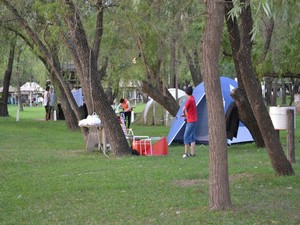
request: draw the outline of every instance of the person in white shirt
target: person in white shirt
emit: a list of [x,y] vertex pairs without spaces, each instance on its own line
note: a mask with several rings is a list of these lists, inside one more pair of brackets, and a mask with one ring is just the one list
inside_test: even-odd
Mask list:
[[46,121],[50,120],[50,104],[49,106],[50,101],[50,97],[49,86],[46,86],[46,87],[43,97],[43,105],[45,108],[45,119]]

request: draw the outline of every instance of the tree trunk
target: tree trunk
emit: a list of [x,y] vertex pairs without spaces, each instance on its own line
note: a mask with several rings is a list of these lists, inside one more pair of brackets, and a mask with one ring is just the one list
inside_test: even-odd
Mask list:
[[220,48],[220,42],[223,28],[224,10],[224,5],[217,0],[211,0],[207,2],[206,22],[203,43],[203,59],[204,71],[203,78],[205,86],[207,104],[208,116],[209,138],[210,171],[209,178],[209,208],[212,210],[225,210],[230,208],[231,204],[229,188],[228,167],[227,149],[226,130],[225,119],[219,73],[219,67],[218,63]]
[[[165,95],[164,95],[157,91],[158,88],[154,88],[153,86],[150,82],[144,81],[142,83],[142,92],[147,94],[148,95],[165,108],[171,115],[175,117],[179,109],[179,105],[178,104],[172,96],[168,90],[165,90]],[[161,83],[161,88],[163,88]]]
[[[61,72],[62,71],[61,66],[57,52],[56,43],[54,46],[50,47],[51,51],[52,59],[53,62],[51,66],[44,57],[40,57],[41,61],[43,62],[45,66],[48,70],[51,78],[51,80],[56,88],[56,94],[60,101],[61,106],[64,114],[67,126],[70,130],[74,130],[78,129],[78,121],[84,119],[85,115],[82,109],[79,108],[67,83]],[[87,130],[82,128],[84,138],[87,140],[88,133]]]
[[277,175],[293,175],[294,171],[290,163],[287,159],[282,148],[279,138],[274,128],[270,117],[267,109],[263,101],[261,90],[258,82],[257,82],[253,67],[252,68],[251,51],[251,38],[252,24],[251,9],[249,5],[246,0],[243,0],[240,2],[246,4],[242,11],[241,16],[242,29],[241,30],[241,45],[240,49],[238,53],[238,59],[242,75],[242,81],[252,109],[263,137],[271,163]]
[[246,96],[245,92],[243,91],[244,93],[242,93],[242,89],[238,88],[234,89],[231,93],[232,98],[235,100],[238,110],[239,116],[239,120],[247,127],[253,138],[255,143],[258,148],[262,148],[265,147],[264,140],[259,129],[258,124],[254,116],[255,115],[248,112],[253,112],[249,103],[248,99],[248,97],[246,101],[245,96]]
[[[95,74],[96,76],[90,76],[91,82],[90,84],[84,83],[83,87],[84,95],[86,96],[90,93],[92,98],[87,98],[87,104],[90,115],[92,112],[92,108],[94,108],[94,112],[98,114],[104,126],[108,140],[111,146],[111,148],[115,156],[129,155],[129,146],[122,129],[118,121],[114,111],[110,105],[102,87],[99,79],[97,67],[97,62],[95,59],[91,59],[90,64],[91,74]],[[83,80],[81,76],[81,83],[85,80]],[[81,53],[84,54],[84,52]]]
[[170,48],[170,84],[170,88],[175,88],[176,86],[176,78],[175,74],[176,62],[176,45],[177,37],[175,33],[174,33],[171,39]]
[[[28,24],[20,15],[14,6],[11,5],[9,1],[2,1],[7,7],[15,16],[17,20],[27,33],[31,39],[31,43],[22,33],[18,32],[18,34],[32,49],[37,48],[40,50],[40,54],[38,56],[44,64],[49,71],[51,75],[55,75],[61,85],[58,85],[63,88],[64,92],[68,98],[68,101],[65,101],[72,105],[72,110],[76,115],[78,120],[82,119],[82,115],[77,109],[78,107],[68,86],[63,79],[61,75],[60,63],[58,62],[58,58],[55,51],[51,53],[51,47],[50,51],[42,42],[37,35]],[[19,93],[19,107],[22,108],[20,90]],[[74,119],[72,122],[72,127],[74,127]],[[19,55],[18,58],[19,61]]]
[[232,1],[227,1],[225,5],[225,16],[227,28],[229,35],[229,39],[231,44],[232,54],[238,80],[238,89],[231,93],[231,97],[235,100],[238,110],[239,118],[244,124],[248,129],[252,136],[255,142],[256,146],[260,148],[265,146],[263,139],[252,110],[247,96],[245,90],[241,77],[241,72],[239,67],[239,63],[237,59],[237,53],[240,47],[240,37],[237,19],[232,19],[229,15],[230,10],[234,7]]
[[17,102],[19,111],[23,111],[22,99],[21,99],[22,97],[20,89],[20,66],[19,68],[20,61],[21,51],[19,50],[17,54],[16,72],[16,76],[17,88],[17,99],[18,97]]
[[[103,28],[103,8],[102,1],[98,1],[96,5],[98,8],[98,14],[96,20],[95,36],[92,49],[89,47],[89,43],[87,39],[83,25],[82,26],[80,15],[73,1],[69,0],[62,0],[62,6],[66,13],[64,15],[64,19],[70,31],[67,33],[71,36],[64,35],[66,45],[69,49],[75,64],[79,79],[81,83],[83,92],[88,110],[90,114],[96,112],[100,117],[102,121],[113,152],[116,155],[126,155],[130,153],[128,144],[122,129],[109,103],[102,87],[100,79],[101,75],[97,68],[98,64],[97,65]],[[22,26],[30,37],[32,41],[44,56],[48,63],[51,67],[51,71],[56,74],[60,74],[59,63],[39,38],[32,28],[28,24],[20,15],[14,6],[7,0],[2,1],[15,16],[20,25]],[[60,81],[69,100],[72,100],[72,96],[66,89],[62,82]],[[74,101],[71,101],[71,106],[75,113],[77,113],[76,108]],[[57,75],[58,80],[62,78]],[[76,114],[77,118],[81,116]],[[59,24],[63,22],[61,20]]]
[[5,71],[3,82],[3,86],[2,99],[0,99],[0,116],[3,117],[8,117],[9,115],[7,105],[9,93],[9,89],[10,83],[13,67],[14,57],[15,53],[16,41],[16,35],[12,40],[10,44],[10,49],[9,54],[7,67]]
[[[67,46],[74,61],[85,99],[89,115],[96,111],[99,116],[103,124],[109,142],[114,155],[118,156],[130,154],[129,146],[122,129],[116,117],[115,113],[109,103],[101,84],[101,75],[98,69],[98,59],[103,26],[103,8],[102,1],[98,1],[99,12],[97,16],[96,31],[93,48],[90,48],[88,42],[84,28],[78,11],[72,1],[68,0],[63,0],[62,2],[66,12],[64,16],[68,29],[72,32],[69,32],[69,38],[72,42]],[[74,52],[74,45],[76,49]]]
[[277,106],[277,96],[278,82],[278,78],[274,78],[276,79],[273,79],[272,88],[271,102],[271,106]]
[[271,42],[272,37],[275,23],[273,17],[271,17],[266,24],[266,28],[264,33],[264,50],[263,59],[261,60],[265,60],[265,59],[270,48]]
[[272,82],[273,78],[269,77],[265,77],[265,90],[266,92],[265,97],[265,101],[268,107],[269,106],[271,105],[272,87]]
[[282,101],[281,102],[281,106],[286,106],[286,86],[284,78],[281,79],[281,85],[282,83],[281,88],[281,97]]
[[[147,80],[143,80],[142,83],[142,92],[150,97],[157,102],[164,108],[174,117],[176,116],[178,109],[179,111],[179,106],[176,100],[175,99],[167,89],[165,85],[163,85],[163,81],[156,75],[148,75],[150,78]],[[155,85],[153,85],[153,81],[155,78]]]
[[[61,84],[57,78],[57,75],[55,74],[50,74],[51,80],[55,88],[55,94],[57,98],[58,98],[61,105],[61,107],[65,117],[66,124],[69,130],[75,130],[79,128],[78,125],[78,120],[83,119],[83,112],[80,112],[81,116],[82,117],[77,119],[76,115],[69,102],[66,94]],[[87,133],[84,132],[84,137],[87,137]],[[76,109],[74,110],[78,110],[80,109]],[[49,71],[50,73],[52,72],[50,71]]]
[[139,37],[137,40],[137,46],[140,52],[144,67],[147,72],[147,79],[142,81],[142,91],[152,98],[154,100],[164,107],[171,115],[175,117],[179,108],[177,101],[172,96],[168,90],[167,91],[166,85],[163,85],[164,82],[160,76],[160,72],[162,61],[163,56],[162,51],[164,47],[164,42],[158,39],[157,57],[157,61],[153,64],[150,63],[150,60],[148,60],[144,52],[143,44],[143,40]]
[[199,56],[197,50],[194,50],[194,57],[192,57],[192,56],[189,52],[185,46],[183,46],[183,52],[188,63],[192,78],[194,86],[196,86],[202,82],[202,79],[200,65]]
[[[48,45],[51,50],[51,57],[47,56],[46,52],[41,52],[38,56],[39,58],[47,69],[49,73],[51,82],[52,82],[55,88],[57,98],[58,98],[65,118],[66,124],[69,130],[74,130],[78,129],[78,121],[84,118],[84,114],[83,110],[80,110],[76,103],[74,98],[68,85],[62,74],[61,63],[60,65],[59,59],[57,55],[56,43],[51,47],[49,43]],[[24,41],[28,43],[32,50],[34,50],[34,46],[29,42],[29,40],[24,37],[22,37]],[[82,129],[85,140],[87,140],[88,133],[86,129]],[[51,61],[51,64],[48,62]]]

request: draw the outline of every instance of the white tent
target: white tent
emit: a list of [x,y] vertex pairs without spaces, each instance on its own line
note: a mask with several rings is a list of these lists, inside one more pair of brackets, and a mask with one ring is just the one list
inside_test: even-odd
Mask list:
[[[163,119],[166,124],[167,125],[169,118],[169,113],[165,110],[164,109],[164,114],[163,116],[158,108],[160,107],[162,108],[161,106],[156,103],[153,99],[150,99],[147,103],[143,112],[143,120],[144,124],[147,124],[151,121],[147,121],[147,116],[149,120],[149,118],[148,114],[151,113],[152,117],[159,120],[162,116],[163,117],[165,118]],[[185,101],[185,96],[186,96],[185,92],[183,90],[177,89],[179,104],[181,104],[184,99]],[[173,97],[174,98],[176,98],[176,89],[174,88],[170,88],[169,91]]]
[[38,83],[34,82],[26,82],[25,84],[20,87],[21,94],[28,94],[32,93],[35,94],[39,93],[40,94],[44,92],[44,90]]
[[[9,93],[13,93],[17,91],[17,89],[15,87],[11,86],[9,86]],[[3,92],[3,87],[0,87],[0,93]]]
[[33,99],[33,95],[41,94],[45,91],[38,83],[34,82],[26,82],[25,84],[20,87],[21,94],[24,95],[28,95],[28,96],[30,107],[32,106],[32,100],[30,99]]
[[[8,104],[14,104],[16,101],[16,94],[17,88],[13,87],[14,86],[9,86],[9,90],[8,93],[9,91],[8,100]],[[3,91],[3,87],[0,87],[0,93],[4,92]]]

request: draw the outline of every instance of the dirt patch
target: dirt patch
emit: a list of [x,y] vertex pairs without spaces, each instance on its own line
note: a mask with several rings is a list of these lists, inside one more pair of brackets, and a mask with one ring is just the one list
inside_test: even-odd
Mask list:
[[184,187],[194,186],[206,184],[208,183],[208,180],[200,179],[194,179],[192,180],[178,180],[173,182],[173,184],[177,186]]
[[[187,187],[201,185],[207,185],[209,181],[204,179],[195,179],[191,180],[177,180],[173,182],[174,185],[182,187]],[[242,179],[246,178],[251,180],[253,177],[253,175],[251,174],[246,173],[242,173],[240,174],[236,174],[229,176],[229,181],[231,182]]]
[[232,182],[236,180],[239,180],[245,178],[252,180],[253,178],[253,174],[243,173],[239,174],[236,174],[229,176],[229,181]]

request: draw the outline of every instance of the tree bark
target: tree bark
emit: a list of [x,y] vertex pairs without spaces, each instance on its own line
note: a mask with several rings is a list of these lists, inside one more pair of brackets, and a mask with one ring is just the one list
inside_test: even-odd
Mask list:
[[176,45],[177,37],[175,32],[172,36],[171,40],[170,49],[170,82],[169,86],[172,88],[175,88],[176,86],[176,74],[175,70],[176,66]]
[[242,10],[241,17],[242,28],[241,31],[241,44],[240,49],[238,53],[238,59],[242,75],[242,81],[244,85],[246,93],[249,99],[250,104],[253,111],[264,140],[269,157],[272,165],[277,175],[293,175],[294,171],[290,163],[287,159],[282,148],[279,138],[274,128],[270,117],[267,109],[263,101],[261,90],[258,82],[257,82],[253,67],[252,68],[251,51],[251,40],[252,22],[251,9],[249,3],[245,0],[240,1],[246,5]]
[[[144,81],[142,83],[142,92],[145,93],[152,98],[166,109],[171,115],[175,117],[179,109],[179,105],[178,104],[174,99],[168,90],[165,90],[165,95],[164,95],[157,91],[157,88],[154,88],[152,84],[150,82]],[[161,88],[164,88],[162,84],[161,83]]]
[[7,67],[5,71],[3,82],[3,85],[2,98],[0,102],[0,116],[3,117],[8,117],[9,115],[7,105],[9,93],[9,89],[10,83],[13,67],[14,57],[15,53],[16,41],[17,39],[15,35],[11,41],[10,45],[10,49],[8,58],[8,62]]
[[282,89],[281,94],[281,100],[282,98],[281,104],[282,106],[286,106],[286,86],[284,78],[281,78],[281,91]]
[[[72,130],[78,129],[78,121],[86,118],[83,109],[79,108],[67,83],[62,74],[61,64],[60,64],[56,46],[57,43],[53,45],[49,44],[48,45],[51,50],[52,59],[53,63],[51,67],[47,61],[47,60],[41,57],[40,58],[48,70],[52,81],[57,89],[57,95],[59,98],[62,109],[65,117],[66,123],[69,129]],[[86,141],[88,134],[87,129],[81,128],[83,135]]]
[[[102,32],[97,32],[98,35],[95,36],[93,48],[90,48],[88,42],[84,28],[78,11],[72,0],[62,0],[63,7],[66,9],[64,19],[70,32],[68,37],[74,45],[70,45],[67,46],[75,63],[76,69],[82,88],[89,114],[96,112],[99,116],[103,124],[109,142],[114,155],[118,156],[130,154],[129,146],[122,129],[109,102],[101,84],[100,74],[98,68],[98,60],[101,38]],[[98,1],[99,12],[97,16],[96,29],[103,30],[103,8],[102,1]],[[74,47],[75,45],[76,51],[74,51]]]
[[231,204],[229,188],[228,167],[227,149],[226,130],[225,119],[219,73],[219,67],[218,63],[220,48],[220,42],[223,28],[224,12],[224,5],[217,0],[211,0],[207,2],[206,22],[203,43],[203,59],[204,71],[203,78],[205,86],[207,104],[208,116],[209,138],[209,156],[210,160],[209,189],[209,206],[210,210],[225,210],[230,208]]
[[297,112],[292,109],[288,109],[286,112],[287,116],[287,153],[287,157],[290,163],[294,163],[296,162],[295,155],[295,130],[294,126],[295,122],[294,118],[294,113],[296,113]]
[[189,70],[190,70],[194,86],[196,86],[202,82],[202,79],[200,65],[199,56],[197,50],[194,50],[194,57],[191,55],[185,46],[183,46],[182,49],[189,66]]
[[[79,119],[83,119],[84,115],[84,113],[82,112],[77,112],[82,115],[78,119],[76,116],[75,110],[80,110],[78,109],[73,110],[68,100],[68,98],[61,84],[57,78],[57,75],[51,73],[53,72],[49,71],[50,73],[51,81],[56,88],[55,90],[55,94],[59,100],[61,107],[65,117],[67,127],[71,130],[77,130],[78,128],[78,121]],[[87,137],[87,131],[83,131],[84,137]]]
[[264,35],[264,48],[263,59],[261,60],[265,60],[265,59],[270,48],[271,42],[272,37],[275,24],[274,19],[272,16],[268,21],[266,27]]
[[277,96],[278,82],[278,78],[274,78],[276,79],[273,79],[271,97],[271,106],[277,106]]
[[142,86],[142,91],[148,95],[161,105],[174,117],[175,117],[179,108],[179,106],[175,99],[172,96],[168,90],[167,91],[166,85],[163,85],[163,82],[160,76],[160,71],[162,60],[162,54],[159,54],[161,50],[163,47],[163,43],[162,42],[158,40],[158,57],[157,62],[153,65],[150,64],[145,54],[144,53],[142,41],[143,42],[139,37],[138,41],[138,46],[145,69],[147,72],[147,81],[146,79],[142,81],[143,85]]
[[266,92],[265,97],[265,101],[268,107],[269,106],[271,105],[272,89],[272,84],[273,78],[269,77],[265,77],[265,90]]
[[237,53],[240,47],[240,37],[237,19],[235,17],[234,19],[230,18],[229,13],[233,8],[233,4],[232,1],[227,1],[225,5],[225,17],[227,28],[229,34],[229,38],[231,45],[233,59],[235,66],[238,82],[238,89],[231,93],[231,97],[235,100],[238,110],[239,118],[244,124],[248,129],[252,136],[255,142],[256,146],[260,148],[265,146],[262,136],[257,124],[254,114],[252,110],[247,96],[245,90],[242,80],[241,76],[242,76],[240,69],[239,62],[237,58]]
[[[82,87],[89,113],[95,112],[98,114],[103,122],[104,127],[113,152],[116,155],[125,155],[129,154],[129,147],[122,129],[105,95],[101,85],[100,76],[97,66],[98,54],[99,49],[97,45],[100,41],[96,35],[95,39],[93,49],[90,49],[88,43],[81,21],[78,11],[72,1],[67,0],[65,1],[62,0],[62,5],[66,11],[65,19],[70,30],[70,36],[65,38],[71,38],[73,45],[69,48],[75,62],[76,68]],[[27,33],[38,48],[43,54],[51,68],[51,71],[56,74],[60,74],[58,63],[51,54],[51,53],[41,41],[33,30],[29,26],[24,19],[20,16],[15,8],[6,0],[1,0],[14,15],[15,15],[17,20]],[[97,26],[96,30],[100,28],[103,15],[103,8],[101,7],[102,1],[99,1],[100,7],[99,13],[102,15],[97,17]],[[73,101],[71,101],[72,107],[74,110],[77,106]],[[95,34],[102,34],[98,30]],[[68,95],[70,95],[70,92],[64,92]],[[68,96],[69,100],[74,96]],[[59,79],[62,77],[56,77]],[[79,117],[81,116],[77,115],[75,116]],[[74,45],[76,49],[74,50]]]
[[18,97],[17,101],[18,103],[18,107],[19,111],[23,111],[23,107],[22,103],[20,87],[21,86],[20,83],[20,66],[19,68],[20,60],[21,52],[19,48],[18,50],[17,56],[16,61],[17,59],[16,68],[16,74],[17,90],[17,97]]
[[231,95],[232,97],[235,101],[238,109],[239,117],[240,121],[244,123],[243,124],[247,125],[247,127],[253,138],[255,143],[258,148],[262,148],[265,147],[264,140],[259,129],[258,124],[254,116],[255,115],[248,112],[253,112],[249,103],[248,99],[249,98],[245,99],[246,93],[242,93],[242,89],[238,88],[232,91]]
[[[36,47],[42,48],[37,44],[39,39],[37,36],[33,35],[29,31],[28,33],[33,42],[30,41],[28,37],[21,33],[17,30],[15,30],[18,36],[22,38],[25,42],[29,46],[33,53],[35,53],[44,65],[48,71],[50,76],[50,79],[56,89],[56,95],[59,99],[63,112],[65,116],[66,126],[67,124],[68,129],[73,130],[78,129],[78,121],[84,118],[84,113],[78,108],[74,98],[68,85],[63,76],[61,71],[62,71],[57,54],[57,43],[53,44],[48,43],[48,45],[51,50],[49,54],[45,51],[41,51],[37,53],[35,50]],[[86,129],[82,129],[84,138],[86,139],[88,134]],[[30,29],[27,24],[23,20],[23,26],[27,28],[24,29]],[[52,65],[48,62],[51,61]]]

